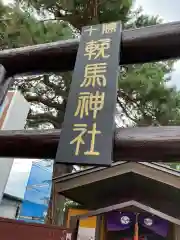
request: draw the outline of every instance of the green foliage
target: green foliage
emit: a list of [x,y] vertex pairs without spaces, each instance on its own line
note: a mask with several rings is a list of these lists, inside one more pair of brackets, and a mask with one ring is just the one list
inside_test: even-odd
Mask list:
[[180,163],[170,163],[168,164],[172,169],[176,169],[174,170],[180,171]]
[[148,26],[155,25],[162,23],[162,20],[157,16],[151,16],[144,14],[142,14],[142,8],[139,8],[134,11],[129,11],[129,12],[126,18],[127,18],[127,20],[124,25],[125,29],[129,29],[136,28],[144,27]]
[[73,201],[67,199],[65,203],[65,207],[64,205],[65,209],[71,208],[76,209],[83,209],[83,207],[79,204]]
[[158,62],[160,63],[148,63],[141,65],[134,65],[125,67],[122,71],[121,77],[119,83],[119,96],[118,101],[121,107],[129,118],[134,122],[140,125],[175,125],[180,123],[180,114],[179,110],[180,102],[180,95],[178,91],[174,88],[167,87],[168,77],[164,77],[165,73],[169,73],[172,64],[171,62],[165,63]]
[[77,29],[81,29],[82,26],[91,24],[122,20],[124,23],[127,19],[127,14],[132,4],[132,0],[110,0],[106,1],[102,0],[94,0],[90,1],[78,0],[58,0],[60,1],[52,0],[22,0],[23,5],[26,9],[27,6],[35,8],[39,13],[43,14],[48,11],[49,13],[53,14],[56,19],[60,19],[68,22]]
[[[158,125],[176,125],[180,123],[180,114],[179,110],[180,104],[180,94],[175,87],[168,87],[168,83],[170,80],[170,75],[174,61],[166,61],[162,62],[147,63],[139,65],[131,65],[123,66],[121,69],[118,88],[118,102],[122,111],[118,112],[123,125],[137,125],[141,126]],[[127,29],[137,27],[141,27],[153,25],[161,23],[161,19],[160,19],[155,16],[150,17],[142,14],[142,9],[138,9],[134,12],[130,12],[128,22],[125,23],[124,27]]]
[[1,46],[0,44],[1,49],[10,48],[14,48],[23,46],[27,45],[31,45],[66,39],[71,38],[73,33],[67,24],[63,22],[63,23],[59,24],[59,22],[45,21],[38,21],[34,16],[30,15],[30,13],[22,11],[19,7],[11,6],[4,6],[0,2],[0,28],[1,36],[0,34],[1,42]]

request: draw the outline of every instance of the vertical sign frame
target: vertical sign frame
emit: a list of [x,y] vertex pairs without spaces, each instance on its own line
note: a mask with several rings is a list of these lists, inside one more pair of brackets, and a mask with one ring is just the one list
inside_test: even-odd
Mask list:
[[117,82],[119,67],[120,46],[122,29],[121,22],[111,22],[113,23],[108,23],[91,26],[87,26],[83,28],[75,65],[65,116],[62,130],[55,160],[56,163],[76,164],[81,165],[106,166],[110,166],[112,162],[112,154],[114,131],[114,118],[117,94]]

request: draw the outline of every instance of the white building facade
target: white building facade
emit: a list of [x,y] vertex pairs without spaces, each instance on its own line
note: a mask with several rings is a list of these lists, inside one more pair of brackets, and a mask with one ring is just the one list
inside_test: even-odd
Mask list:
[[[30,107],[30,105],[20,93],[19,91],[9,91],[2,106],[0,108],[0,129],[3,130],[23,130],[26,122],[26,120]],[[9,176],[11,169],[13,164],[14,158],[0,158],[0,203],[1,203],[5,189]],[[0,217],[2,211],[0,207]]]

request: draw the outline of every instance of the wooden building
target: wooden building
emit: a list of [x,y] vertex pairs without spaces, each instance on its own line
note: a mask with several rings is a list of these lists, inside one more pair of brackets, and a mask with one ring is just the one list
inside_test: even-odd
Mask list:
[[156,217],[161,221],[168,223],[167,233],[163,236],[156,231],[148,230],[146,232],[146,227],[139,223],[139,236],[143,236],[147,239],[163,239],[180,240],[180,172],[171,169],[163,165],[154,163],[134,162],[117,162],[108,168],[101,167],[91,168],[78,172],[61,176],[55,179],[55,190],[66,197],[80,204],[83,208],[88,210],[88,212],[71,218],[71,227],[74,223],[78,227],[79,220],[94,216],[97,216],[96,223],[95,240],[112,240],[128,238],[128,239],[132,239],[134,232],[132,226],[126,231],[112,231],[108,229],[107,216],[111,213],[122,213],[148,216],[148,219]]

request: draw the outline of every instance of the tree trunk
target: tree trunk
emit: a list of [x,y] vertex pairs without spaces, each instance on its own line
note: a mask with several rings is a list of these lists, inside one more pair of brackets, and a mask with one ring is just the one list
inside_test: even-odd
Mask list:
[[[48,224],[57,225],[63,225],[63,211],[65,200],[65,198],[61,195],[55,192],[54,182],[52,180],[52,186],[51,195],[49,203],[48,211],[46,219],[46,223]],[[72,171],[72,166],[68,166],[63,164],[54,164],[53,171],[53,176],[52,178],[69,173]]]

